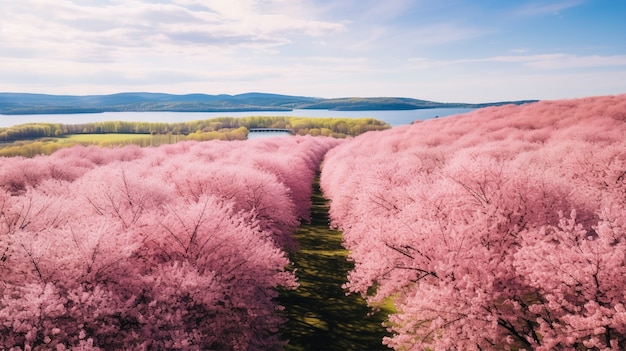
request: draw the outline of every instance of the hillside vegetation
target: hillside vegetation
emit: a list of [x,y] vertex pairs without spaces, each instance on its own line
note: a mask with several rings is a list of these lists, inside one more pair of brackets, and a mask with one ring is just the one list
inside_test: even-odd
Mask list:
[[[196,94],[179,95],[156,93],[123,93],[108,95],[72,96],[36,94],[8,93],[0,93],[0,114],[57,114],[137,111],[215,112],[254,111],[289,111],[295,109],[365,110],[406,110],[445,107],[466,107],[473,108],[504,104],[503,102],[497,102],[484,104],[444,103],[407,98],[385,97],[328,99],[308,97],[261,93],[249,93],[234,95],[222,94],[218,95]],[[524,103],[528,101],[520,101],[514,103]]]

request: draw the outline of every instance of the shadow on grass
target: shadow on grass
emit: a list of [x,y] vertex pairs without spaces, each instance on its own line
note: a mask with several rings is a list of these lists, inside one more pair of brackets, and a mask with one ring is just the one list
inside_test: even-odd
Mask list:
[[371,310],[360,296],[352,294],[347,296],[342,286],[346,281],[348,273],[354,266],[346,260],[347,252],[341,245],[342,237],[341,232],[330,230],[328,224],[328,212],[327,201],[322,197],[317,181],[314,187],[311,225],[303,224],[295,235],[300,244],[300,250],[289,255],[297,270],[300,286],[296,291],[281,291],[280,303],[285,306],[289,320],[283,329],[283,336],[290,342],[284,349],[288,351],[381,350],[391,350],[382,344],[382,338],[387,335],[382,323],[386,316],[382,311],[371,315]]

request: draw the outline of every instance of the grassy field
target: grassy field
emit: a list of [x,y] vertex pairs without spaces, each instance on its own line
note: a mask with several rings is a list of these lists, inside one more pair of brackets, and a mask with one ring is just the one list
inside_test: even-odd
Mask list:
[[341,232],[330,230],[328,224],[328,203],[322,196],[316,183],[314,187],[312,215],[311,225],[302,225],[296,235],[301,247],[299,251],[292,253],[290,257],[296,268],[300,286],[297,290],[283,292],[279,301],[286,307],[289,319],[283,331],[285,338],[290,340],[285,351],[298,351],[323,350],[327,351],[370,350],[391,350],[381,343],[386,331],[382,324],[386,317],[386,310],[371,315],[371,310],[359,295],[347,295],[342,286],[346,281],[346,276],[353,265],[346,260],[348,252],[341,246],[342,236]]
[[107,133],[105,134],[73,134],[62,137],[52,137],[40,138],[33,140],[28,140],[9,142],[0,142],[0,157],[3,156],[9,157],[14,156],[19,156],[32,157],[36,155],[47,155],[59,149],[76,145],[93,145],[106,147],[113,146],[137,145],[142,147],[151,146],[157,146],[163,144],[169,144],[188,139],[185,135],[161,135],[118,133]]
[[115,144],[127,142],[131,142],[135,140],[145,139],[146,141],[154,137],[148,134],[118,134],[112,133],[110,134],[77,134],[71,135],[65,138],[59,138],[58,140],[61,142],[79,143],[82,144],[91,143],[96,145],[103,144]]

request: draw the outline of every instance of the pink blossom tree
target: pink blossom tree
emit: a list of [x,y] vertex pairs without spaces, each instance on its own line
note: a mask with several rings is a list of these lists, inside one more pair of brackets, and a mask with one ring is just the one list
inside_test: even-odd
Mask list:
[[395,349],[419,350],[472,349],[623,349],[626,342],[623,313],[625,277],[624,272],[624,191],[626,116],[626,95],[481,109],[466,115],[434,120],[358,137],[331,150],[326,157],[322,174],[322,188],[331,201],[331,217],[334,225],[344,230],[345,244],[355,265],[345,287],[366,297],[373,306],[391,298],[399,312],[390,316],[389,327],[394,336],[384,342]]
[[[278,288],[296,288],[294,273],[287,271],[289,262],[282,245],[289,245],[291,231],[297,226],[299,213],[294,204],[291,189],[309,188],[314,174],[312,159],[319,160],[336,143],[326,139],[300,138],[288,143],[304,144],[299,148],[247,143],[193,142],[143,149],[133,147],[110,149],[77,147],[63,150],[46,157],[1,159],[0,165],[0,349],[139,349],[185,349],[273,350],[283,348],[278,331],[284,319],[276,299]],[[258,158],[267,159],[270,164],[282,164],[271,157],[292,159],[290,172],[282,172],[286,168],[261,167]],[[309,144],[315,152],[303,152]],[[251,152],[256,149],[266,149],[263,153]]]

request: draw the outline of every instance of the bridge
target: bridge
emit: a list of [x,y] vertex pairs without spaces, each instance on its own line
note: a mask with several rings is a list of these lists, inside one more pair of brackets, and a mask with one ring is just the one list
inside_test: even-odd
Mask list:
[[253,133],[272,132],[281,132],[288,133],[292,135],[295,134],[290,129],[274,128],[252,128],[248,130],[250,133],[255,132]]
[[263,137],[270,137],[285,136],[294,135],[293,131],[289,129],[277,128],[250,128],[248,135],[248,139]]

